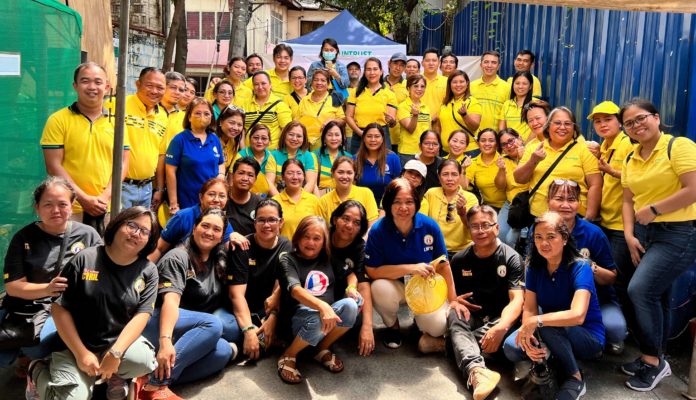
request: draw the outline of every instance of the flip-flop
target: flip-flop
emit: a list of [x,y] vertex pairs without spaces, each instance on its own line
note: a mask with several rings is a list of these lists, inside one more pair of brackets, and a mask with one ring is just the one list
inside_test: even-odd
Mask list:
[[[279,358],[277,365],[277,369],[280,379],[284,382],[288,384],[298,384],[302,382],[302,376],[299,371],[295,368],[285,365],[289,362],[293,362],[296,363],[296,357],[286,357],[288,356]],[[298,380],[291,380],[284,377],[282,373],[284,370],[292,374],[293,378],[295,378]]]
[[[341,373],[344,369],[344,364],[338,359],[334,353],[327,349],[325,349],[316,354],[314,358],[317,361],[328,371],[334,373]],[[328,360],[324,360],[325,354],[331,354],[331,356]],[[339,367],[338,362],[341,362]]]

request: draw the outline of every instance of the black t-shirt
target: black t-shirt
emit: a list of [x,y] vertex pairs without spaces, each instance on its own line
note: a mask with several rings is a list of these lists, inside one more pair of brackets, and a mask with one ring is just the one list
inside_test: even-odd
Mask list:
[[237,204],[232,199],[228,199],[226,209],[227,220],[236,232],[246,236],[255,232],[254,220],[255,218],[255,210],[262,197],[256,194],[252,193],[250,199],[244,204]]
[[331,262],[336,280],[334,290],[336,299],[345,297],[345,290],[347,286],[347,278],[351,273],[355,273],[358,279],[358,283],[369,282],[370,280],[366,273],[364,261],[365,250],[365,244],[364,240],[360,238],[344,248],[331,247]]
[[[72,221],[63,261],[60,269],[56,266],[63,241],[63,235],[52,235],[42,230],[37,223],[29,224],[17,232],[11,240],[5,257],[4,282],[8,283],[24,278],[31,283],[48,283],[59,274],[60,270],[77,254],[84,249],[103,243],[96,230],[88,225]],[[7,295],[3,301],[3,308],[11,312],[34,314],[48,307],[52,301],[50,297],[34,300],[27,300]]]
[[213,256],[206,263],[207,271],[197,273],[186,249],[184,246],[173,249],[164,255],[157,265],[159,274],[158,297],[157,306],[160,307],[165,293],[173,292],[181,295],[179,307],[188,310],[202,312],[213,312],[222,306],[226,294],[224,284],[221,279],[216,277],[214,267],[212,263]]
[[291,253],[287,253],[280,256],[281,273],[280,280],[281,288],[283,289],[284,299],[283,305],[294,306],[298,305],[297,301],[289,295],[295,286],[300,286],[305,289],[315,297],[329,304],[334,303],[334,289],[335,281],[333,269],[328,261],[318,258],[311,260],[306,260]]
[[482,306],[482,309],[473,314],[482,318],[486,316],[492,319],[500,316],[504,307],[509,304],[508,290],[513,289],[523,289],[523,270],[518,253],[506,244],[499,242],[496,251],[489,257],[482,259],[476,255],[471,245],[459,252],[452,258],[451,265],[457,295],[473,292],[473,303]]
[[156,300],[158,275],[156,266],[144,257],[127,266],[116,265],[108,256],[103,245],[83,250],[64,268],[62,275],[67,279],[68,287],[55,302],[70,312],[82,343],[92,352],[100,353],[110,348],[116,340],[128,322],[138,313],[151,314]]
[[290,241],[282,236],[278,237],[277,245],[269,250],[259,246],[255,239],[254,233],[246,236],[250,243],[250,248],[246,251],[240,249],[232,250],[228,253],[227,285],[247,285],[245,295],[250,312],[260,314],[264,312],[264,300],[271,295],[276,281],[281,273],[279,258],[282,254],[290,252],[292,248]]
[[428,190],[433,187],[440,187],[441,185],[438,174],[438,168],[444,160],[440,157],[435,157],[435,160],[430,164],[426,165],[427,171],[425,180],[423,184],[424,188],[424,194]]

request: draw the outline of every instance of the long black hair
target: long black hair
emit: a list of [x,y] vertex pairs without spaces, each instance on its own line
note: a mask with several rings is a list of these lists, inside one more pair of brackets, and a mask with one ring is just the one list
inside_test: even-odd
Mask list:
[[[381,61],[375,57],[370,57],[364,62],[363,69],[363,74],[359,82],[355,95],[357,97],[361,95],[366,88],[368,84],[367,78],[365,77],[365,73],[364,71],[368,62],[376,62],[383,73],[383,69]],[[379,83],[384,87],[384,78],[383,74],[384,73],[380,74]]]
[[[208,264],[213,267],[215,275],[219,280],[224,281],[226,273],[227,256],[224,244],[222,241],[212,249],[207,262],[204,262],[201,258],[201,253],[196,243],[192,234],[184,243],[184,247],[190,260],[194,267],[196,274],[208,272]],[[219,217],[223,224],[223,237],[227,224],[227,220],[223,210],[215,208],[211,208],[203,211],[194,222],[194,228],[200,224],[205,217],[211,215]]]

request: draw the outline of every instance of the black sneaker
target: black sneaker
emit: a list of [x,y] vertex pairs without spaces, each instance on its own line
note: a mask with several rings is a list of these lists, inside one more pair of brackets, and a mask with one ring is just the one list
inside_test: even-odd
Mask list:
[[383,343],[386,347],[391,349],[395,349],[399,348],[402,344],[402,340],[401,333],[399,328],[394,329],[392,328],[387,328],[383,334]]
[[621,371],[625,374],[629,376],[634,376],[643,364],[641,357],[637,357],[634,361],[626,363],[624,363],[621,367]]
[[586,386],[584,381],[577,380],[575,377],[569,377],[561,386],[555,397],[558,400],[574,400],[578,399],[586,393]]
[[642,365],[633,377],[632,377],[626,382],[626,386],[634,390],[643,392],[652,390],[663,378],[671,375],[671,370],[669,364],[666,360],[662,359],[661,358],[659,366],[652,366],[643,362]]

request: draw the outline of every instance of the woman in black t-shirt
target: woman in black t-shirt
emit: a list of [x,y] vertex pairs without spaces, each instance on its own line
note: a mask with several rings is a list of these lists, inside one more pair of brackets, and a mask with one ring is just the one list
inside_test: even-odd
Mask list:
[[280,288],[278,284],[278,276],[280,271],[279,256],[292,250],[289,239],[279,235],[283,222],[282,208],[278,202],[272,199],[265,199],[258,204],[255,211],[255,233],[247,236],[250,246],[248,250],[229,251],[228,256],[227,283],[234,316],[225,309],[215,313],[223,322],[225,328],[223,333],[225,340],[232,341],[243,348],[243,353],[251,359],[259,359],[262,349],[266,349],[273,345],[276,334],[277,321],[280,302]]
[[183,245],[170,251],[158,262],[159,282],[157,308],[143,333],[152,343],[156,343],[158,368],[146,381],[142,379],[143,386],[139,393],[139,399],[156,399],[165,398],[162,394],[174,396],[168,388],[170,384],[192,382],[216,373],[224,368],[236,352],[235,348],[222,338],[222,322],[211,313],[223,306],[225,290],[226,251],[222,243],[223,233],[227,222],[223,212],[219,208],[206,209],[195,221],[192,234]]
[[[65,290],[66,278],[59,276],[62,269],[75,255],[85,248],[101,244],[101,239],[96,231],[91,227],[75,221],[71,222],[72,205],[77,195],[69,182],[62,178],[50,176],[41,183],[34,191],[34,208],[39,218],[39,222],[33,222],[17,232],[11,240],[5,257],[4,278],[6,293],[0,313],[0,348],[0,368],[10,366],[19,355],[26,355],[19,360],[17,371],[18,376],[24,375],[30,358],[37,359],[47,357],[50,352],[50,342],[57,337],[56,329],[49,312],[51,302]],[[9,348],[17,344],[10,342],[8,327],[18,318],[24,319],[32,317],[35,331],[40,331],[40,342],[35,342],[33,346]],[[62,246],[64,255],[60,260]]]
[[302,382],[302,376],[296,368],[296,355],[308,346],[315,346],[318,351],[314,358],[332,373],[342,372],[344,364],[329,350],[330,346],[353,326],[358,312],[357,302],[351,298],[345,298],[335,301],[334,289],[336,281],[330,261],[330,243],[326,223],[322,217],[308,216],[303,219],[296,230],[292,240],[293,249],[291,253],[280,255],[281,272],[281,287],[286,300],[282,304],[290,307],[282,312],[292,313],[292,331],[295,336],[292,342],[278,360],[278,374],[285,383],[296,384]]
[[132,207],[115,216],[106,227],[104,235],[104,245],[83,250],[68,263],[61,273],[66,279],[67,286],[62,294],[52,305],[52,313],[64,350],[51,354],[50,368],[41,359],[31,364],[28,373],[27,398],[56,399],[86,399],[91,397],[93,387],[98,379],[107,381],[107,398],[126,398],[128,390],[128,380],[154,371],[157,364],[152,346],[141,334],[151,315],[156,296],[157,284],[157,269],[146,257],[156,248],[159,231],[154,213],[143,207]]
[[334,294],[338,298],[345,297],[354,299],[361,308],[362,314],[362,324],[359,336],[359,354],[363,356],[369,356],[374,349],[374,339],[372,319],[372,303],[370,285],[370,280],[365,271],[364,258],[365,242],[363,238],[368,228],[368,223],[365,209],[360,202],[353,200],[347,200],[340,204],[331,215],[330,222],[331,261],[336,279]]

